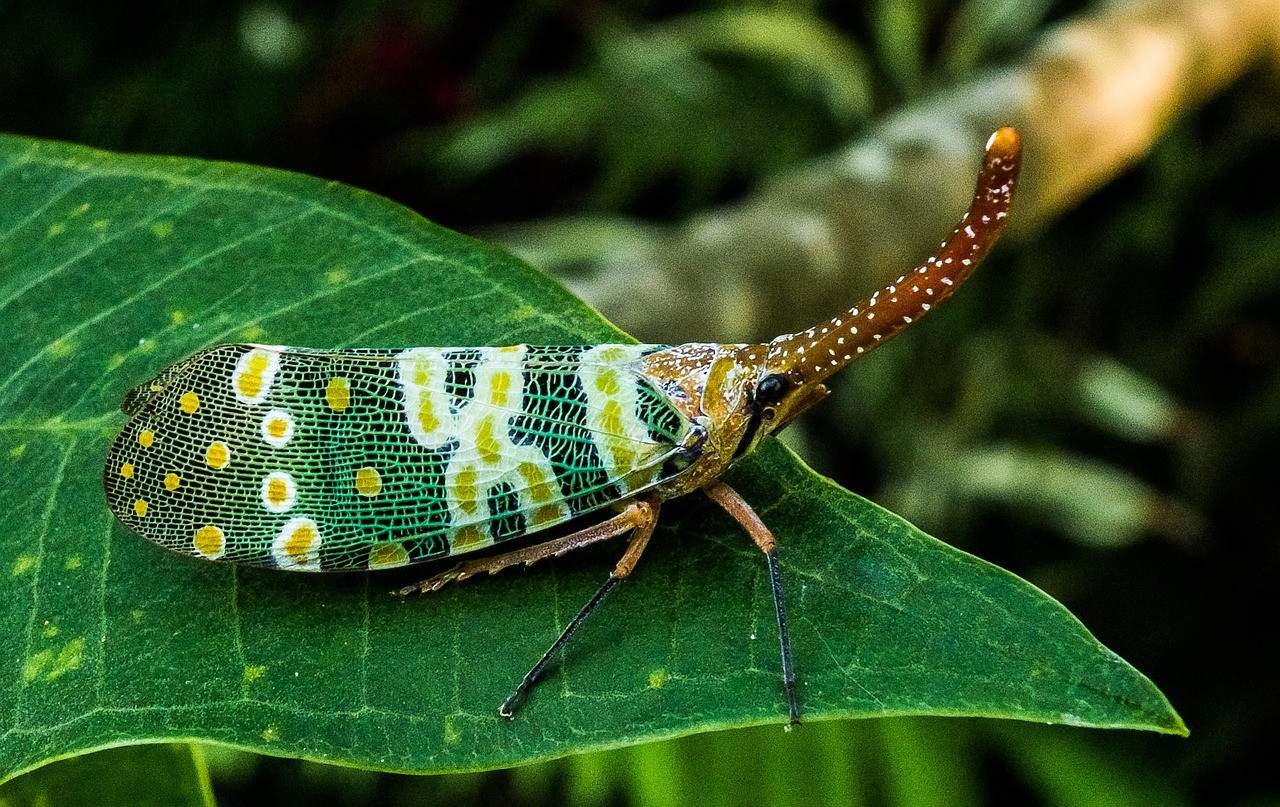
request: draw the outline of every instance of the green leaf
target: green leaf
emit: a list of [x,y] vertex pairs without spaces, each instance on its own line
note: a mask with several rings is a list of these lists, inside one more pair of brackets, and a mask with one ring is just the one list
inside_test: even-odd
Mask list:
[[0,787],[0,807],[82,807],[86,805],[129,805],[133,807],[213,807],[214,801],[200,749],[192,745],[174,743],[113,748],[52,763],[28,775],[10,781]]
[[[0,320],[8,324],[0,349],[0,490],[8,507],[0,545],[0,776],[79,751],[144,739],[201,738],[265,752],[390,770],[443,771],[501,766],[718,728],[785,720],[775,625],[764,559],[730,519],[700,496],[672,502],[639,570],[599,610],[513,722],[499,719],[497,705],[606,576],[622,547],[606,545],[401,603],[386,592],[430,573],[422,568],[375,574],[301,575],[202,562],[157,548],[116,525],[104,504],[100,476],[105,449],[125,419],[117,407],[126,390],[199,347],[231,340],[318,346],[384,346],[596,342],[621,335],[544,275],[495,249],[440,228],[385,200],[333,183],[245,166],[113,155],[55,143],[0,137]],[[803,710],[807,719],[903,714],[979,715],[1186,733],[1179,718],[1151,682],[1101,645],[1063,608],[1028,583],[924,535],[897,517],[815,475],[778,444],[770,443],[729,477],[780,538]]]

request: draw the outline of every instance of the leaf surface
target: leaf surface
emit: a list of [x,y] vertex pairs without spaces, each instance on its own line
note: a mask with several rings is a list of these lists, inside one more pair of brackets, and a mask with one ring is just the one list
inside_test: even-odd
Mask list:
[[[401,603],[386,592],[437,570],[423,567],[373,574],[302,575],[201,562],[153,546],[116,525],[105,507],[100,479],[105,448],[126,419],[117,406],[127,390],[200,347],[230,341],[333,347],[601,342],[623,336],[543,274],[490,246],[445,230],[386,200],[333,183],[246,166],[109,154],[61,144],[0,136],[0,411],[6,529],[0,535],[0,777],[76,751],[132,741],[197,737],[266,752],[390,770],[439,771],[496,767],[717,728],[785,720],[775,625],[764,559],[729,518],[700,496],[674,501],[638,570],[595,615],[513,722],[499,719],[496,707],[605,577],[623,547],[606,545]],[[1184,733],[1182,722],[1152,683],[1100,644],[1061,606],[1024,581],[919,532],[903,520],[819,477],[777,443],[769,443],[728,478],[758,509],[781,543],[802,705],[807,719],[903,714],[981,715]]]

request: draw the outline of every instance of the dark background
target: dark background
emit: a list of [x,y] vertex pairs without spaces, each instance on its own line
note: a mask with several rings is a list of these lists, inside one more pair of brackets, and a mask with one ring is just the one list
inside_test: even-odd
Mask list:
[[[901,719],[810,726],[785,737],[773,728],[709,735],[500,772],[429,778],[376,774],[210,749],[215,791],[223,805],[286,798],[317,804],[401,803],[652,804],[818,799],[835,803],[912,804],[946,793],[945,804],[1280,804],[1280,788],[1266,741],[1277,715],[1274,611],[1280,397],[1280,84],[1273,59],[1166,122],[1143,159],[1074,207],[1001,248],[954,309],[850,379],[791,439],[816,467],[947,541],[1024,576],[1062,601],[1103,641],[1160,685],[1192,731],[1190,739],[971,720]],[[0,130],[105,148],[261,164],[336,179],[389,197],[448,227],[502,238],[505,224],[591,213],[665,226],[748,195],[762,183],[863,135],[882,117],[1018,57],[1051,25],[1087,8],[1077,3],[816,2],[757,7],[665,0],[646,2],[355,2],[178,6],[174,4],[0,4]],[[783,8],[799,24],[801,47],[707,43],[726,29],[720,11]],[[823,57],[815,31],[831,36],[854,61]],[[828,300],[814,300],[814,318],[830,314]],[[833,93],[824,76],[856,91]]]

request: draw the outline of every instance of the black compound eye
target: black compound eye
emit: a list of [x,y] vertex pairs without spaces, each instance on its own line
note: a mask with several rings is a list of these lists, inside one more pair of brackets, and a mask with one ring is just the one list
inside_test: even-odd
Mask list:
[[758,404],[765,406],[777,404],[790,388],[790,382],[783,375],[771,374],[760,380],[756,392],[756,400]]

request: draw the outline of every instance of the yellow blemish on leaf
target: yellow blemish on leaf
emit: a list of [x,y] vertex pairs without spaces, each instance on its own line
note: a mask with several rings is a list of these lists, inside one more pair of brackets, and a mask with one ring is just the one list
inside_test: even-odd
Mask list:
[[134,466],[128,462],[122,464],[120,471],[120,476],[127,479],[133,478],[134,474]]
[[79,637],[70,641],[60,649],[49,670],[45,676],[47,680],[53,680],[64,674],[79,668],[82,664],[85,641],[83,637]]
[[618,394],[620,388],[616,372],[613,370],[605,370],[600,373],[595,382],[596,388],[603,393],[610,396]]
[[444,741],[446,745],[453,745],[458,743],[462,739],[461,734],[455,726],[454,721],[452,717],[446,717],[444,724]]
[[279,727],[274,724],[270,724],[260,733],[263,740],[270,742],[279,742],[281,739],[281,733]]
[[143,447],[150,447],[154,442],[155,435],[153,431],[148,429],[140,432],[138,436],[138,442]]
[[347,379],[342,377],[334,377],[327,383],[325,395],[327,404],[335,412],[344,412],[350,405],[350,392]]
[[528,305],[521,305],[509,314],[510,318],[516,321],[523,321],[537,316],[539,312],[536,308]]
[[29,555],[20,555],[15,560],[12,570],[12,576],[16,577],[20,576],[36,566],[36,557]]
[[131,617],[136,623],[140,623],[143,619],[145,615],[145,611],[141,609],[133,609],[130,613]]
[[260,680],[265,676],[267,669],[267,665],[245,665],[243,669],[243,677],[245,681],[251,683]]
[[456,549],[460,549],[484,542],[484,536],[480,530],[476,525],[467,525],[457,530],[454,535],[452,542],[452,546]]
[[28,657],[24,660],[22,671],[23,682],[30,683],[40,676],[53,660],[53,653],[52,649],[45,649],[34,654]]
[[135,501],[133,510],[138,518],[145,517],[148,505],[146,501],[142,499],[139,499]]
[[110,225],[110,221],[106,219],[97,219],[91,225],[94,230],[105,231]]
[[116,353],[110,356],[106,364],[106,369],[108,372],[113,371],[122,365],[125,360],[125,356],[120,353]]
[[226,466],[229,460],[229,449],[223,442],[214,442],[208,448],[205,456],[207,464],[213,469],[218,470]]
[[342,267],[328,271],[326,274],[326,281],[331,285],[338,285],[346,281],[349,277],[349,272],[347,268]]
[[180,485],[181,481],[179,476],[175,473],[171,472],[164,477],[164,485],[167,490],[172,491],[176,490]]
[[166,220],[157,220],[150,225],[150,230],[157,239],[162,239],[166,238],[174,232],[174,225],[172,221]]
[[49,355],[54,358],[65,358],[73,354],[76,346],[74,341],[68,338],[63,337],[56,340],[50,345],[49,351]]
[[370,569],[377,569],[392,568],[406,565],[409,561],[409,555],[405,548],[398,542],[385,542],[374,545],[370,551],[368,565]]
[[457,473],[454,486],[454,495],[458,502],[459,509],[468,514],[474,514],[478,511],[476,481],[477,475],[474,469],[468,468]]
[[59,222],[50,226],[47,231],[47,237],[55,237],[62,234],[66,229],[66,224],[63,222]]
[[22,456],[25,452],[27,445],[26,443],[21,443],[11,448],[8,453],[10,457],[16,459]]
[[511,377],[509,373],[503,372],[497,372],[493,374],[491,381],[491,403],[496,407],[504,407],[507,405],[508,395],[511,385]]
[[501,460],[501,446],[494,436],[494,424],[492,418],[487,417],[481,420],[476,433],[476,446],[482,460],[489,464],[498,464]]
[[376,469],[367,466],[356,470],[355,486],[358,492],[362,495],[371,498],[378,495],[382,489],[382,482],[380,474]]
[[259,341],[265,333],[264,329],[260,326],[256,325],[248,325],[240,331],[240,339],[244,341],[253,342]]
[[180,407],[183,412],[187,414],[193,414],[199,409],[199,399],[197,394],[193,391],[188,391],[181,396],[180,401]]
[[196,531],[193,540],[193,546],[198,553],[207,557],[218,557],[223,553],[225,546],[225,536],[221,529],[213,525],[207,525]]
[[665,668],[660,668],[652,671],[649,675],[649,687],[652,689],[661,689],[671,677],[669,672]]
[[64,569],[70,571],[81,568],[83,564],[83,560],[81,556],[77,555],[70,555],[64,563]]
[[45,638],[53,638],[57,636],[59,629],[56,625],[46,623],[42,633]]
[[179,326],[185,323],[186,319],[186,315],[184,311],[180,310],[174,310],[170,317],[172,325]]

